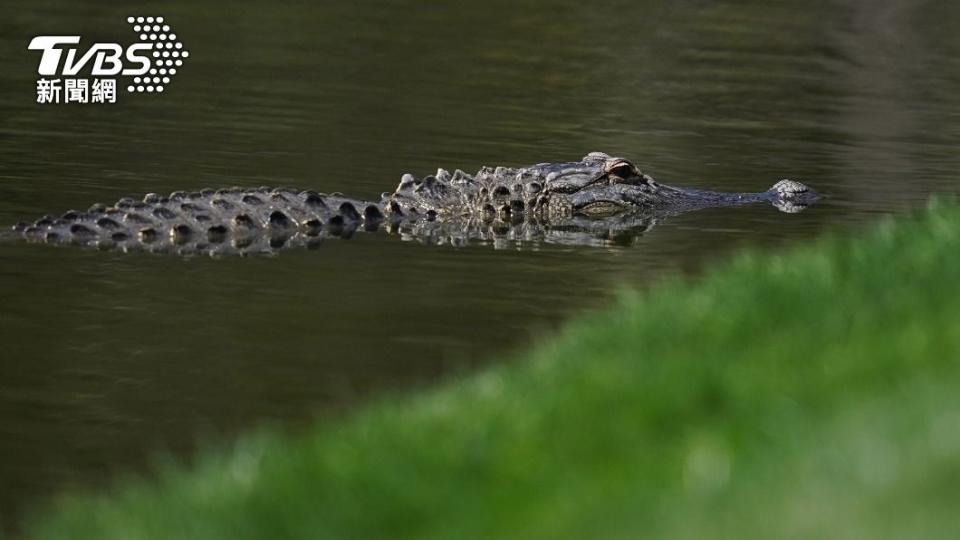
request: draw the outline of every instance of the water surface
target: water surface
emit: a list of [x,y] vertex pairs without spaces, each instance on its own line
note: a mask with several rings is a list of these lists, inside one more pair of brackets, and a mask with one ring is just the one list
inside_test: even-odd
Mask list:
[[441,5],[402,1],[354,3],[166,2],[142,10],[167,17],[193,55],[163,96],[122,96],[114,107],[42,106],[34,104],[37,56],[25,46],[37,34],[78,33],[92,40],[129,42],[126,12],[104,2],[42,0],[8,7],[0,30],[0,224],[132,195],[226,186],[291,185],[370,198],[394,186],[401,173],[575,159],[594,149],[629,158],[665,184],[759,192],[784,176],[802,180],[829,196],[822,204],[792,216],[767,207],[710,210],[671,218],[647,234],[597,247],[544,245],[534,249],[428,246],[377,233],[326,242],[321,249],[258,258],[192,259],[16,244],[0,244],[0,517],[9,524],[44,497],[64,489],[93,489],[120,472],[141,470],[149,455],[161,449],[183,454],[198,437],[229,436],[265,421],[295,428],[316,412],[336,414],[384,391],[406,391],[500,358],[543,337],[562,320],[605,303],[617,285],[645,286],[668,272],[692,272],[744,245],[778,249],[830,230],[857,229],[883,215],[919,207],[934,193],[956,193],[960,132],[960,43],[952,21],[960,20],[960,6],[944,2],[669,2],[493,2]]

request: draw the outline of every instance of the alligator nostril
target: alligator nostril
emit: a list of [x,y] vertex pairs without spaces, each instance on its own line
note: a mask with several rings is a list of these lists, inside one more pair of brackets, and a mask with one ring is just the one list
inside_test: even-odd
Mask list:
[[799,182],[788,179],[783,179],[772,186],[770,190],[775,192],[782,197],[791,197],[797,195],[811,192],[810,188]]

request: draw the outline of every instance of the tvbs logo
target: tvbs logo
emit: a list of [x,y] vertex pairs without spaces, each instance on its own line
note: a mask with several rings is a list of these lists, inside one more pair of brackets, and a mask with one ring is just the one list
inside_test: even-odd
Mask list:
[[[74,35],[51,35],[34,37],[28,46],[30,50],[40,51],[41,55],[38,67],[37,102],[41,104],[94,103],[117,103],[117,76],[131,78],[126,87],[128,93],[163,93],[189,54],[163,17],[127,17],[127,21],[141,40],[125,47],[116,43],[95,43],[84,51],[81,47],[81,37]],[[89,73],[90,78],[77,76]]]
[[93,59],[91,74],[95,76],[136,75],[141,75],[148,72],[150,65],[149,51],[153,48],[152,44],[137,43],[129,46],[126,50],[126,60],[140,65],[136,68],[124,69],[123,59],[124,49],[118,43],[95,43],[78,61],[76,48],[67,49],[66,61],[61,65],[62,50],[57,46],[80,44],[80,36],[37,36],[31,42],[28,49],[43,51],[37,73],[46,76],[61,74],[68,76],[74,76]]

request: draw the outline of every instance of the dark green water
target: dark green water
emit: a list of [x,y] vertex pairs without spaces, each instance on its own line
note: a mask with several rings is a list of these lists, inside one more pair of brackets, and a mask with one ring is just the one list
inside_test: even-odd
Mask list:
[[[960,137],[960,4],[905,1],[816,2],[493,2],[441,5],[401,1],[364,3],[194,2],[149,3],[131,13],[104,2],[45,0],[6,6],[0,33],[0,224],[132,195],[233,185],[293,185],[372,198],[395,184],[401,173],[575,159],[594,149],[628,157],[665,183],[742,191],[760,191],[785,175],[805,181],[830,198],[796,216],[765,207],[713,210],[673,218],[641,237],[603,247],[542,246],[536,250],[433,247],[371,233],[269,258],[211,260],[0,244],[0,516],[6,524],[62,489],[96,489],[120,472],[140,470],[156,450],[187,452],[198,437],[227,437],[266,421],[294,427],[317,412],[334,414],[386,390],[408,390],[489,362],[539,339],[562,320],[605,303],[617,285],[644,286],[667,272],[694,271],[742,246],[777,247],[806,240],[826,230],[858,228],[886,214],[921,206],[932,193],[957,193]],[[41,106],[34,103],[38,55],[25,47],[35,34],[78,33],[88,40],[131,42],[126,15],[164,15],[193,55],[162,96],[121,94],[116,106]]]

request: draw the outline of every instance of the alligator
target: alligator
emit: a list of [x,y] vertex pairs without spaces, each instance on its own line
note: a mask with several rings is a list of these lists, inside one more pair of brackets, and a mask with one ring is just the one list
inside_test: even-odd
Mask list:
[[699,209],[768,202],[783,212],[798,212],[817,200],[818,194],[800,182],[784,179],[760,193],[727,193],[667,186],[640,171],[630,160],[593,151],[577,162],[543,163],[519,168],[483,167],[475,175],[439,169],[436,174],[419,178],[404,173],[398,186],[374,201],[349,198],[339,193],[325,194],[288,188],[232,188],[173,193],[167,196],[148,194],[139,201],[126,197],[109,206],[97,203],[85,211],[71,210],[58,217],[47,215],[32,223],[21,222],[11,228],[15,235],[31,242],[83,245],[114,249],[215,255],[269,253],[285,247],[314,247],[327,236],[349,237],[356,230],[386,230],[429,242],[461,243],[476,239],[540,240],[578,244],[591,243],[610,234],[644,232],[665,217]]

